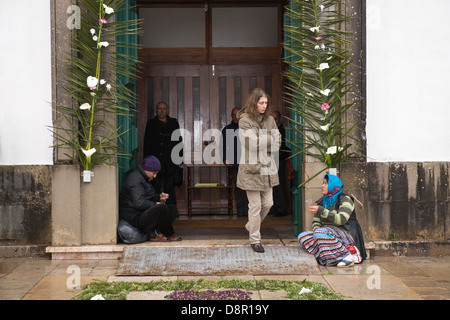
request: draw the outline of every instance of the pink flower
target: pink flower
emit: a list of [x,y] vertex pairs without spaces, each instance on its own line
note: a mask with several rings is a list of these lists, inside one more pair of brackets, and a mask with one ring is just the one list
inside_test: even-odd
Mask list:
[[100,21],[98,22],[105,24],[107,24],[107,20],[102,18],[98,20]]
[[329,108],[330,107],[328,103],[325,103],[321,105],[321,109],[324,111],[327,111]]
[[317,36],[316,38],[315,36],[315,40],[322,40],[322,37],[321,36]]

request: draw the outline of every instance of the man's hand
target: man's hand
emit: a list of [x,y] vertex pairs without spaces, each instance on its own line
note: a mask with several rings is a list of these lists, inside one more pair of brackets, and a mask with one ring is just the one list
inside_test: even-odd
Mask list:
[[164,203],[166,202],[169,197],[169,195],[165,193],[161,193],[160,196],[160,201]]

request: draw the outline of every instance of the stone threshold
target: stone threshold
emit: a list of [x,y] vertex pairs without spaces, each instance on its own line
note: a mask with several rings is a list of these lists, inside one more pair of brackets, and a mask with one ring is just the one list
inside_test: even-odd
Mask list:
[[114,260],[119,259],[122,255],[124,249],[124,245],[86,245],[82,246],[65,246],[61,247],[55,246],[50,246],[46,248],[46,253],[50,254],[52,260]]
[[[65,246],[8,246],[0,247],[0,257],[6,258],[6,257],[29,256],[30,253],[43,254],[50,254],[52,260],[92,260],[121,259],[124,248],[128,246],[141,246],[146,247],[150,246],[161,247],[235,247],[248,246],[248,241],[240,239],[230,239],[226,240],[220,239],[215,240],[185,240],[178,242],[146,242],[139,244],[129,245],[125,244],[99,245]],[[450,241],[375,241],[365,243],[369,260],[371,255],[376,256],[433,256],[450,255]],[[298,246],[298,241],[291,239],[270,239],[263,241],[263,246]]]
[[[174,248],[205,247],[238,247],[249,246],[248,240],[236,239],[230,239],[226,240],[220,239],[215,240],[188,240],[169,242],[145,242],[138,244],[128,245],[130,244],[92,245],[70,246],[48,246],[45,250],[47,254],[50,254],[52,260],[95,260],[118,259],[122,257],[122,254],[125,248],[129,246],[138,247],[170,247]],[[292,239],[270,239],[261,241],[264,246],[298,246],[297,241],[292,241]]]
[[[46,248],[46,253],[51,255],[51,260],[113,260],[122,258],[123,252],[125,248],[130,246],[137,247],[164,247],[181,248],[204,247],[214,248],[215,247],[242,247],[249,246],[248,240],[236,239],[227,239],[229,240],[220,239],[216,240],[187,240],[171,242],[145,242],[138,244],[95,245],[67,246],[50,246]],[[268,239],[262,241],[263,246],[299,246],[297,240],[289,239]],[[370,253],[375,246],[373,243],[367,245],[367,250],[368,258],[370,258]]]

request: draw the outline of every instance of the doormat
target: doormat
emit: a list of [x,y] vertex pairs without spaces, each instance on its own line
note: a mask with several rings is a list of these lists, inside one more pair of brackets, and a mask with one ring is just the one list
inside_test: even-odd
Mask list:
[[301,274],[319,274],[319,268],[314,256],[299,247],[277,246],[265,246],[265,253],[255,253],[249,245],[244,247],[224,247],[220,248],[212,247],[177,248],[163,247],[128,247],[124,249],[123,256],[119,266],[117,275],[144,275],[148,276],[153,275],[173,276],[178,275],[260,275]]

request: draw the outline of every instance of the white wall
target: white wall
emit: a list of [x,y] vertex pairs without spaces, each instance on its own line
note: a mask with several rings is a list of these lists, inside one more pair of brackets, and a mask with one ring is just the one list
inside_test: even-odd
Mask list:
[[450,18],[450,0],[367,0],[367,150],[369,161],[450,161]]
[[20,1],[1,1],[0,18],[0,39],[1,43],[0,54],[0,165],[52,164],[52,138],[48,128],[52,123],[51,90],[51,39],[50,0],[22,0]]

